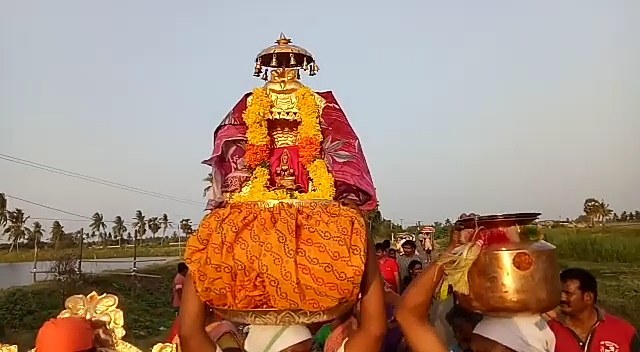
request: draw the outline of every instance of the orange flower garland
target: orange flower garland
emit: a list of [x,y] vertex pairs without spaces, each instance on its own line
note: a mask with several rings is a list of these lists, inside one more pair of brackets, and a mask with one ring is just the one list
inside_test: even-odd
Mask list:
[[306,137],[308,138],[300,138],[298,142],[299,154],[301,163],[305,166],[310,164],[319,156],[321,147],[319,141]]
[[322,107],[315,93],[308,88],[304,87],[295,92],[300,123],[298,130],[298,147],[300,160],[307,172],[311,181],[311,188],[308,193],[291,192],[283,190],[268,191],[269,175],[268,168],[264,163],[268,161],[270,152],[270,139],[267,127],[267,119],[273,105],[266,89],[258,88],[254,90],[243,116],[244,121],[247,126],[247,144],[245,154],[245,160],[247,164],[253,171],[251,180],[244,186],[242,191],[231,199],[231,203],[254,201],[281,200],[285,199],[326,200],[333,199],[335,195],[335,180],[329,171],[325,162],[320,158],[321,144],[323,138],[320,125],[320,118]]
[[267,160],[268,160],[270,151],[268,145],[263,145],[247,144],[245,155],[245,159],[249,168],[253,169],[260,165]]
[[310,88],[305,87],[298,90],[296,94],[297,105],[301,122],[298,131],[298,144],[300,159],[303,165],[307,166],[320,156],[320,145],[323,138],[320,126],[320,120],[321,108],[316,100],[316,95]]
[[270,139],[268,134],[267,123],[267,117],[270,112],[272,104],[271,100],[266,90],[261,88],[254,89],[249,102],[243,116],[244,121],[247,126],[247,146],[245,154],[245,159],[250,168],[254,168],[268,160]]

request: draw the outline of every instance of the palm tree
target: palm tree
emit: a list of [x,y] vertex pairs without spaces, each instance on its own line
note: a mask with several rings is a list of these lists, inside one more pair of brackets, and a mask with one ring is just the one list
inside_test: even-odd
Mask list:
[[4,193],[0,193],[0,230],[4,229],[7,223],[7,206],[8,204],[7,199]]
[[113,222],[114,224],[112,228],[113,235],[117,237],[119,246],[122,246],[122,240],[124,237],[125,232],[127,232],[127,228],[121,216],[116,216]]
[[32,225],[32,229],[28,230],[29,239],[33,241],[35,246],[37,247],[37,243],[41,241],[44,234],[44,232],[41,224],[39,221],[35,221]]
[[61,223],[57,220],[53,222],[50,232],[51,238],[51,240],[54,244],[54,249],[58,249],[60,243],[63,239],[65,235],[63,225],[62,227]]
[[589,198],[584,201],[583,208],[583,210],[586,216],[590,218],[591,226],[594,226],[596,220],[599,214],[600,203],[597,199],[593,198]]
[[147,228],[147,224],[144,216],[141,210],[137,210],[136,213],[135,217],[133,219],[134,221],[132,225],[134,229],[135,233],[134,240],[136,239],[140,239],[140,244],[142,244],[142,237],[146,234]]
[[152,239],[155,239],[155,235],[160,231],[161,227],[158,217],[152,217],[147,220],[147,224],[150,232],[152,233]]
[[25,223],[31,217],[25,215],[22,209],[17,208],[13,211],[7,211],[7,217],[9,225],[4,229],[3,233],[8,236],[8,240],[12,242],[9,251],[10,253],[15,245],[17,250],[19,250],[19,242],[25,239],[27,232],[25,229]]
[[610,207],[610,205],[603,200],[602,199],[599,203],[597,208],[598,212],[598,216],[602,225],[612,216],[613,212],[613,211]]
[[162,234],[161,245],[162,245],[166,235],[166,232],[168,228],[173,228],[172,223],[169,219],[167,214],[163,213],[159,220],[162,230]]
[[203,191],[203,197],[207,197],[207,194],[212,187],[213,178],[212,173],[209,173],[206,178],[203,179],[203,182],[207,183]]
[[98,236],[102,242],[103,245],[107,244],[106,243],[104,235],[103,235],[106,231],[106,225],[104,221],[104,216],[98,212],[97,212],[93,214],[92,219],[92,223],[90,224],[90,228],[92,235],[93,238],[97,232]]
[[[184,234],[187,239],[188,239],[189,235],[193,233],[194,232],[192,226],[191,221],[189,218],[185,218],[180,220],[180,224],[179,225],[180,229]],[[178,249],[179,255],[181,258],[181,238],[179,235],[178,240]]]
[[185,235],[187,237],[194,232],[192,225],[191,220],[187,218],[185,218],[180,220],[180,229]]

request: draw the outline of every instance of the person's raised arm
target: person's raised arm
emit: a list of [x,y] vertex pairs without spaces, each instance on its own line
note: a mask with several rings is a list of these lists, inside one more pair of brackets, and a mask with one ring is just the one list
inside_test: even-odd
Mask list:
[[386,326],[387,322],[384,301],[384,285],[373,247],[369,242],[367,249],[367,257],[363,281],[361,285],[360,319],[358,328],[349,338],[344,346],[344,352],[376,351],[380,349],[386,330]]
[[205,306],[197,295],[190,272],[185,278],[183,287],[182,298],[179,315],[179,331],[180,347],[183,352],[216,352],[217,349],[215,344],[209,337],[205,330],[206,317]]
[[[434,329],[430,324],[429,319],[429,312],[434,294],[438,287],[444,274],[443,267],[436,261],[432,261],[427,267],[425,271],[412,281],[401,297],[396,307],[395,316],[402,330],[408,345],[415,352],[447,352],[448,350],[444,344],[438,337]],[[452,233],[449,246],[447,248],[448,251],[452,250],[457,244],[457,235]]]

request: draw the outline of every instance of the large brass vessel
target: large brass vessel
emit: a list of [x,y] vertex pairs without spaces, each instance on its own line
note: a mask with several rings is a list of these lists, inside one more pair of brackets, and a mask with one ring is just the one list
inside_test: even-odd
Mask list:
[[561,292],[561,288],[559,276],[559,267],[554,246],[544,241],[526,241],[517,243],[497,244],[484,248],[470,269],[468,275],[470,291],[469,295],[458,295],[460,304],[470,310],[493,316],[509,316],[521,314],[537,314],[546,312],[556,308],[559,303]]

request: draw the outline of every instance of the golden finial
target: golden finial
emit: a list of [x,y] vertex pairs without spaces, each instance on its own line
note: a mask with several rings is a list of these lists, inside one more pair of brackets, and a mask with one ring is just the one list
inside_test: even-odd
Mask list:
[[275,41],[275,44],[282,45],[287,45],[293,42],[288,38],[286,36],[282,31],[277,41]]

